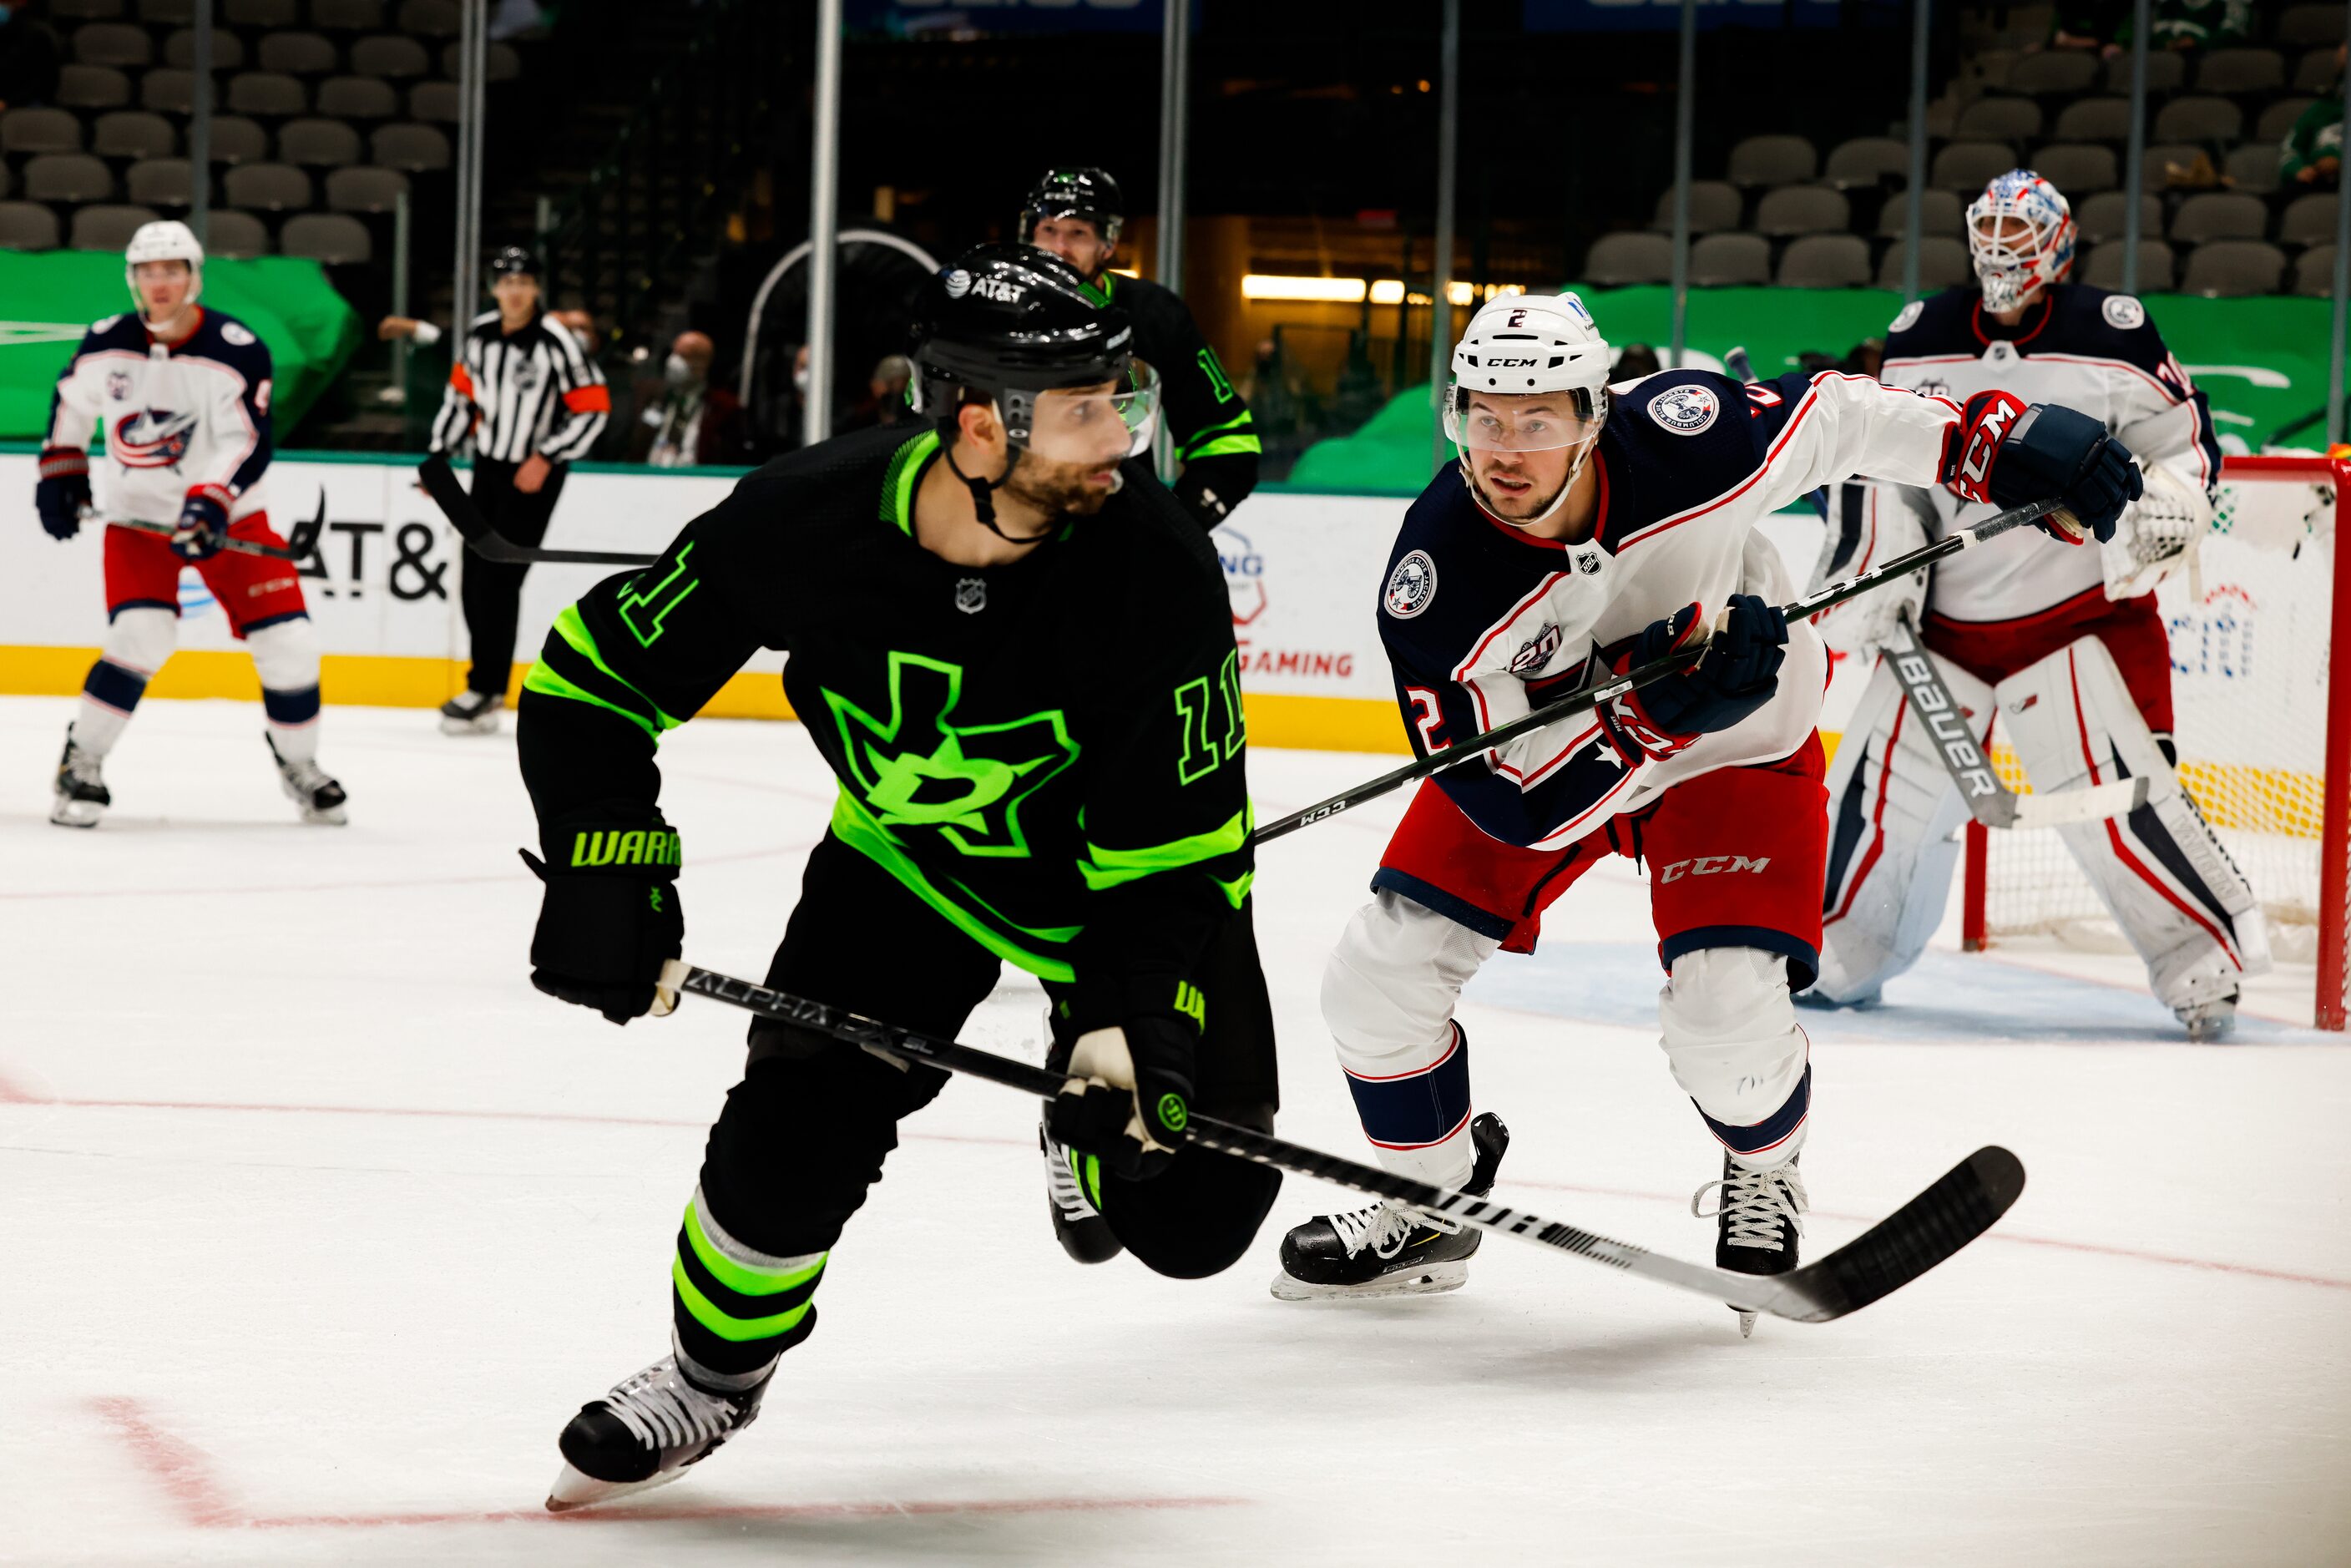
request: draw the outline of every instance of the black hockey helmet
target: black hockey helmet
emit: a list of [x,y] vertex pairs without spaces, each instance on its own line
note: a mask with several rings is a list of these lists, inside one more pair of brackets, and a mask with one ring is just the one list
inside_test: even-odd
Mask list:
[[536,279],[538,276],[539,269],[530,252],[522,246],[508,245],[500,247],[492,253],[487,265],[491,279],[517,275],[528,276]]
[[1133,358],[1133,326],[1124,309],[1102,304],[1074,267],[1050,252],[1021,245],[987,244],[967,251],[925,285],[916,303],[910,396],[914,411],[936,423],[952,467],[957,411],[976,395],[993,402],[1003,421],[1011,457],[1005,473],[991,479],[955,471],[972,489],[980,522],[996,528],[988,492],[1005,482],[1022,450],[1051,461],[1096,461],[1107,434],[1130,455],[1147,447],[1156,417],[1159,392],[1156,374]]
[[1033,238],[1038,222],[1049,218],[1077,217],[1092,222],[1106,245],[1114,245],[1120,237],[1125,203],[1117,183],[1105,171],[1092,166],[1050,169],[1031,188],[1023,204],[1019,236],[1024,243]]
[[1075,269],[1057,256],[1025,245],[987,244],[970,249],[925,284],[917,302],[912,356],[916,371],[911,388],[915,411],[941,422],[943,435],[956,416],[964,388],[995,400],[1016,447],[1028,443],[1038,392],[1128,380],[1132,362],[1133,329],[1124,309],[1103,306]]

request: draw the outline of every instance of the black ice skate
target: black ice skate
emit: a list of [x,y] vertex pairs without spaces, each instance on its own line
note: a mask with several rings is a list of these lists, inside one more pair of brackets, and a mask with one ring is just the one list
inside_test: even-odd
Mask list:
[[439,710],[441,728],[444,734],[455,736],[496,733],[505,704],[503,694],[485,694],[469,689],[460,693],[443,705]]
[[345,809],[347,796],[340,783],[321,769],[315,760],[288,761],[277,751],[274,737],[266,736],[287,794],[298,806],[303,821],[315,824],[345,825],[348,820]]
[[[1726,1153],[1722,1179],[1703,1185],[1690,1200],[1693,1217],[1718,1218],[1717,1268],[1748,1275],[1767,1276],[1788,1273],[1797,1269],[1802,1215],[1808,1211],[1808,1199],[1794,1156],[1780,1168],[1765,1172],[1749,1170]],[[1710,1215],[1700,1207],[1708,1190],[1721,1188],[1721,1206]],[[1742,1338],[1751,1335],[1757,1314],[1737,1309]]]
[[[1316,1217],[1288,1232],[1280,1249],[1281,1270],[1270,1287],[1274,1297],[1287,1301],[1355,1299],[1452,1291],[1466,1283],[1467,1260],[1479,1249],[1480,1231],[1384,1200],[1361,1209]],[[1473,1118],[1469,1130],[1476,1158],[1466,1191],[1480,1197],[1489,1192],[1510,1137],[1506,1126],[1490,1112]]]
[[686,1467],[700,1461],[755,1419],[773,1367],[743,1391],[711,1391],[690,1380],[669,1355],[587,1405],[568,1423],[558,1442],[565,1462],[545,1503],[548,1511],[560,1512],[644,1490],[679,1479]]
[[1052,1139],[1040,1123],[1040,1137],[1046,1170],[1050,1210],[1055,1236],[1067,1254],[1080,1264],[1093,1264],[1108,1261],[1120,1254],[1123,1248],[1097,1207],[1099,1162],[1092,1156],[1072,1150]]
[[76,745],[70,728],[55,779],[53,806],[49,820],[55,824],[87,829],[95,827],[112,800],[101,776],[101,759]]

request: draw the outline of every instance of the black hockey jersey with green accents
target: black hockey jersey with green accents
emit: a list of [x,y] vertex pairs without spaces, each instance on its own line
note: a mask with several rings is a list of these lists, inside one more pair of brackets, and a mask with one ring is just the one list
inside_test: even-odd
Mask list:
[[[1237,658],[1227,591],[1209,541],[1138,463],[1096,516],[1076,519],[1016,563],[984,569],[957,566],[924,550],[914,538],[913,497],[941,447],[937,434],[878,429],[831,441],[770,463],[689,524],[651,568],[606,580],[558,618],[520,699],[520,748],[525,779],[543,823],[577,813],[652,815],[659,786],[654,751],[661,734],[694,715],[760,648],[785,651],[784,690],[841,784],[831,829],[982,946],[1041,977],[1073,982],[1109,1016],[1165,1008],[1146,1003],[1245,897],[1253,873]],[[680,827],[691,865],[693,827]]]
[[1094,287],[1103,298],[1126,311],[1134,327],[1134,354],[1160,372],[1164,410],[1174,451],[1187,473],[1214,484],[1226,511],[1237,505],[1255,486],[1262,447],[1249,411],[1180,297],[1161,285],[1105,271]]

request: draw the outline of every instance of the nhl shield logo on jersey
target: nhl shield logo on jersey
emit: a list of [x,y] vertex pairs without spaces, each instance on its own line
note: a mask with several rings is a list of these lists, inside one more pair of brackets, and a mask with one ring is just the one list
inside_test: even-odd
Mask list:
[[959,579],[955,585],[955,606],[960,612],[967,614],[977,613],[987,606],[987,584],[985,579]]
[[1386,613],[1396,619],[1410,619],[1422,613],[1432,601],[1437,589],[1437,571],[1432,559],[1425,551],[1415,549],[1395,565],[1382,597]]
[[1653,398],[1647,405],[1650,417],[1662,426],[1676,433],[1687,435],[1701,433],[1713,423],[1720,407],[1713,393],[1703,387],[1684,385],[1670,388]]
[[2132,330],[2143,326],[2148,318],[2142,303],[2132,296],[2116,294],[2110,296],[2103,301],[2102,311],[2105,320],[2118,330]]

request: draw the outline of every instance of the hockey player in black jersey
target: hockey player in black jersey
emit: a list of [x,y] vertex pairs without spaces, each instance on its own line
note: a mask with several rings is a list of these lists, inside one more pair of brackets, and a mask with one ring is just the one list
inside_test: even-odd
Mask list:
[[1097,168],[1050,169],[1030,190],[1020,215],[1020,236],[1029,244],[1053,252],[1075,267],[1102,301],[1122,308],[1134,325],[1134,354],[1161,376],[1165,414],[1176,455],[1184,466],[1174,493],[1207,528],[1218,525],[1256,486],[1261,446],[1249,412],[1180,297],[1159,283],[1120,276],[1109,270],[1123,227],[1123,198],[1109,173]]
[[[1049,1064],[1071,1077],[1049,1113],[1110,1241],[1169,1277],[1214,1275],[1242,1255],[1276,1195],[1277,1173],[1167,1137],[1192,1108],[1270,1129],[1278,1100],[1270,1011],[1249,921],[1250,819],[1229,603],[1208,542],[1134,455],[1148,444],[1157,383],[1130,358],[1131,323],[1050,255],[1008,245],[972,251],[926,287],[914,357],[921,434],[876,428],[771,462],[684,529],[651,568],[610,579],[559,617],[520,698],[520,761],[540,822],[545,900],[530,953],[538,988],[623,1023],[653,1009],[659,966],[682,951],[677,879],[692,829],[663,817],[654,747],[762,647],[785,651],[784,689],[841,784],[829,833],[809,857],[800,898],[767,977],[774,987],[925,1032],[953,1036],[1008,961],[1040,977],[1052,1008]],[[828,1253],[896,1144],[896,1124],[938,1094],[945,1073],[889,1062],[820,1033],[762,1019],[750,1029],[748,1066],[713,1129],[672,1263],[674,1353],[590,1404],[565,1427],[552,1508],[572,1507],[671,1479],[751,1420],[780,1354],[810,1334]]]

